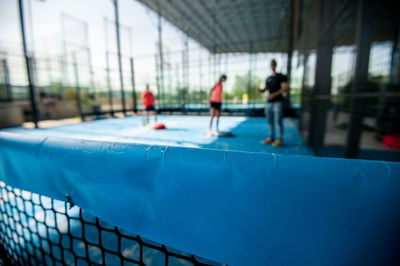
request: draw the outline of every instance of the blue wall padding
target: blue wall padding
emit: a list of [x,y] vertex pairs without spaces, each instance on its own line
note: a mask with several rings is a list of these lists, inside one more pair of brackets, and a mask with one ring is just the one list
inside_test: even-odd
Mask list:
[[144,237],[190,253],[231,265],[386,265],[400,260],[400,164],[384,162],[223,151],[174,147],[137,145],[131,144],[65,139],[0,132],[0,177],[6,184],[65,201],[65,194],[71,195],[73,202],[87,211],[115,225]]

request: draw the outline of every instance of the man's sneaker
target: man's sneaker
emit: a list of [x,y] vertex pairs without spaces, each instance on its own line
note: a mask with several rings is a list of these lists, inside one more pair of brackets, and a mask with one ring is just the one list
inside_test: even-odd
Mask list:
[[278,147],[283,145],[281,140],[277,140],[273,142],[272,145],[274,147]]
[[261,141],[262,144],[269,144],[273,142],[273,139],[270,137],[266,139]]

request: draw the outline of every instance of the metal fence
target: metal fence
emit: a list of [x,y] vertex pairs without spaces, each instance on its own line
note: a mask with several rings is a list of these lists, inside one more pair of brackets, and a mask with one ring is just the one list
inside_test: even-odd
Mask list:
[[[395,136],[400,134],[400,110],[399,106],[400,100],[400,85],[390,80],[390,69],[392,56],[390,47],[391,43],[376,43],[371,46],[370,59],[375,64],[370,64],[368,77],[366,82],[357,84],[358,91],[354,92],[354,65],[350,63],[344,71],[332,76],[331,91],[324,93],[316,93],[314,81],[305,79],[302,94],[302,102],[299,129],[303,136],[318,155],[332,157],[354,157],[349,155],[355,148],[358,158],[395,161],[400,161],[400,153],[386,144],[387,136]],[[316,143],[314,130],[318,130],[322,138],[322,143]],[[316,129],[314,124],[316,120],[324,122]],[[355,52],[353,48],[346,52],[350,54]],[[316,116],[322,116],[318,120]],[[344,52],[339,50],[339,54]]]

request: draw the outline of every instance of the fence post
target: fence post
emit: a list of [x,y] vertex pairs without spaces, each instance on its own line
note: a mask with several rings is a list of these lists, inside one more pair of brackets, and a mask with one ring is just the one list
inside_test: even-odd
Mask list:
[[108,92],[108,96],[110,112],[111,116],[114,116],[113,103],[113,99],[111,83],[110,75],[110,71],[109,54],[107,50],[106,55],[106,74],[107,82]]
[[347,134],[347,139],[345,155],[348,158],[358,158],[359,154],[361,137],[362,135],[362,128],[365,111],[365,100],[362,98],[356,98],[359,93],[365,92],[368,88],[368,73],[370,50],[372,39],[372,32],[371,28],[373,24],[374,6],[373,7],[374,1],[359,0],[358,3],[356,37],[357,54],[356,61],[353,85],[351,92],[350,115],[349,126]]
[[38,112],[36,103],[35,98],[35,88],[33,79],[32,74],[31,63],[31,59],[28,57],[27,52],[26,38],[25,31],[23,4],[23,0],[19,0],[18,2],[19,6],[19,11],[20,23],[22,40],[23,48],[24,55],[28,81],[30,99],[32,112],[32,116],[35,127],[36,128],[38,128]]
[[84,116],[82,111],[81,98],[79,80],[79,75],[77,62],[75,53],[74,55],[73,53],[73,60],[75,76],[75,81],[77,97],[77,106],[78,112],[80,116],[82,121],[84,120]]
[[114,5],[115,17],[116,38],[117,44],[117,52],[118,60],[119,74],[121,95],[122,107],[123,114],[126,115],[125,95],[124,88],[123,76],[122,59],[121,52],[120,33],[119,15],[118,6],[118,0],[113,0]]
[[134,60],[131,56],[130,60],[131,74],[132,89],[133,109],[134,114],[135,113],[137,113],[137,103],[136,94],[135,85],[134,68]]
[[6,91],[6,99],[7,101],[11,101],[13,100],[11,88],[9,75],[9,71],[7,61],[6,59],[3,59],[2,62],[4,78],[5,85]]

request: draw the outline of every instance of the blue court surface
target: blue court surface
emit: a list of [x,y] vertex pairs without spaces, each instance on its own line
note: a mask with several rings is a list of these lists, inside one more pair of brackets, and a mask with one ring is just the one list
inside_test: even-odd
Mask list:
[[[231,137],[227,137],[205,136],[204,131],[208,129],[209,117],[201,116],[159,116],[158,121],[164,124],[168,128],[165,130],[155,130],[143,125],[143,117],[131,117],[99,120],[95,121],[50,128],[34,130],[20,127],[7,129],[4,131],[26,134],[45,136],[52,136],[84,140],[90,140],[157,145],[162,145],[197,148],[203,148],[240,151],[285,154],[312,155],[311,150],[307,147],[296,128],[296,121],[292,119],[284,119],[284,146],[275,148],[270,145],[261,144],[261,140],[268,136],[268,122],[263,118],[225,117],[220,117],[220,130],[230,132],[235,136]],[[153,122],[153,118],[149,121]]]

